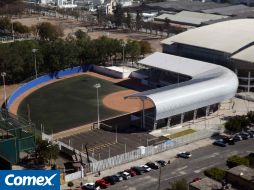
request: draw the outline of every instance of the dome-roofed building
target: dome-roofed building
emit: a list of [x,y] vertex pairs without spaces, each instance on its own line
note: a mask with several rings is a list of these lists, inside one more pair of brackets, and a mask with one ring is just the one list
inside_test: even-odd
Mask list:
[[249,91],[254,89],[254,56],[253,52],[254,48],[254,19],[238,19],[236,20],[232,20],[221,22],[214,24],[193,29],[187,31],[162,41],[163,52],[180,56],[209,62],[225,66],[229,68],[235,72],[238,76],[240,82],[239,87],[245,91]]

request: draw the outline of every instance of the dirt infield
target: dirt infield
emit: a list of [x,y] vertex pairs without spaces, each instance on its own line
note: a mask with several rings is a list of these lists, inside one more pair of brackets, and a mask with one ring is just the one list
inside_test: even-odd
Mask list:
[[124,97],[135,93],[138,91],[130,90],[124,90],[122,91],[117,92],[107,95],[103,100],[103,104],[109,108],[120,111],[125,112],[135,112],[141,110],[142,106],[141,101],[138,99],[124,99]]

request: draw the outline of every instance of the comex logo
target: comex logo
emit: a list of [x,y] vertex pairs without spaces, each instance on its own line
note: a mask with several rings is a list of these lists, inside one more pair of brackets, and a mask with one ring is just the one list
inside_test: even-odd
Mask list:
[[60,190],[60,171],[56,170],[0,170],[0,190]]
[[20,177],[22,176],[15,176],[14,174],[10,174],[5,177],[5,184],[8,186],[40,186],[44,186],[48,185],[49,186],[53,186],[52,182],[51,182],[53,179],[57,174],[52,175],[51,177],[43,176],[37,176],[39,177],[31,176],[26,176]]

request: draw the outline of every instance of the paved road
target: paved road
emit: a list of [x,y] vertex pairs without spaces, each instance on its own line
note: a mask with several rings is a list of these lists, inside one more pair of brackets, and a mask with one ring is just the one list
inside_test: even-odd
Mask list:
[[[169,165],[163,168],[161,172],[161,182],[160,189],[164,190],[169,187],[169,182],[177,179],[184,178],[190,181],[194,178],[203,176],[203,171],[208,168],[212,167],[217,166],[225,167],[226,158],[232,155],[239,154],[245,155],[254,150],[253,145],[254,139],[250,139],[248,140],[239,142],[234,145],[227,146],[226,148],[222,147],[219,147],[211,145],[203,148],[198,149],[192,152],[192,158],[188,159],[176,159]],[[143,175],[134,177],[127,181],[120,182],[109,188],[111,190],[155,190],[159,189],[158,181],[159,175],[159,170],[153,171]]]

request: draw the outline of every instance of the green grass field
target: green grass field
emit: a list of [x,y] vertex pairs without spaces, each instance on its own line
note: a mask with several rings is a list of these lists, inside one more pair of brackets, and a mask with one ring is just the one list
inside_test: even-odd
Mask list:
[[105,119],[110,117],[119,115],[121,112],[116,111],[103,106],[102,101],[103,97],[111,93],[115,92],[126,89],[115,84],[98,78],[86,75],[75,77],[67,79],[54,83],[48,85],[44,87],[39,89],[31,94],[23,100],[18,109],[18,115],[22,116],[27,118],[28,108],[28,104],[30,108],[31,121],[35,123],[39,130],[41,123],[45,126],[45,132],[48,133],[54,132],[53,133],[61,131],[82,125],[94,122],[97,120],[97,109],[96,90],[93,86],[94,84],[99,83],[101,84],[101,88],[99,89],[100,103],[100,113],[101,119]]

